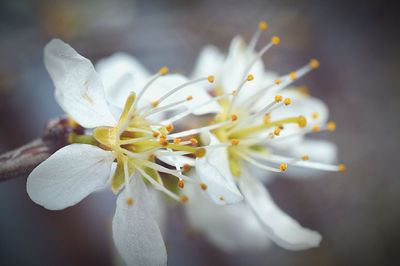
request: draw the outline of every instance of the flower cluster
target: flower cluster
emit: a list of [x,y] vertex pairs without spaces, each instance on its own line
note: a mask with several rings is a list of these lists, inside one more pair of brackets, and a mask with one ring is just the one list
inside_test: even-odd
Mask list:
[[[118,197],[112,229],[115,245],[127,265],[166,265],[167,256],[158,219],[157,189],[178,202],[185,203],[185,212],[192,226],[221,248],[230,251],[246,249],[265,248],[272,241],[285,248],[295,250],[318,246],[321,237],[317,232],[304,228],[276,206],[264,185],[276,172],[294,176],[300,174],[311,175],[300,168],[334,171],[343,171],[346,166],[330,164],[336,157],[335,146],[327,142],[306,139],[307,134],[324,130],[335,131],[335,123],[327,120],[328,114],[326,106],[319,100],[306,94],[301,88],[292,86],[293,82],[319,66],[318,61],[314,59],[299,69],[282,76],[266,70],[261,58],[272,47],[279,44],[280,40],[276,35],[259,52],[255,49],[260,35],[269,26],[263,21],[247,46],[241,37],[234,38],[227,56],[212,46],[205,47],[190,80],[179,74],[169,74],[168,68],[163,67],[153,76],[136,60],[127,54],[119,53],[102,60],[94,67],[91,62],[60,40],[53,40],[45,47],[45,65],[54,83],[56,100],[70,118],[72,126],[84,128],[80,133],[71,133],[68,139],[70,144],[60,149],[33,171],[28,178],[27,191],[32,200],[50,210],[59,210],[76,204],[91,193],[109,187]],[[198,116],[213,117],[208,125],[203,125]]]

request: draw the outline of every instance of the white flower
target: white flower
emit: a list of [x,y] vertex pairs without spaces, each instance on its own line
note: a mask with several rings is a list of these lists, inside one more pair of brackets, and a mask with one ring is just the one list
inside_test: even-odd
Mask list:
[[[187,195],[179,195],[165,187],[158,172],[166,173],[177,177],[179,186],[183,187],[185,181],[192,182],[193,180],[183,175],[181,167],[174,161],[187,153],[199,157],[204,156],[205,149],[191,145],[197,143],[196,139],[183,140],[172,137],[173,125],[155,117],[162,118],[167,111],[200,101],[208,100],[210,96],[203,90],[197,88],[197,83],[214,80],[212,76],[189,81],[179,75],[166,75],[168,70],[165,66],[155,75],[151,77],[135,60],[126,55],[119,54],[99,63],[100,75],[96,72],[91,62],[77,53],[74,49],[60,40],[52,40],[45,48],[45,65],[54,83],[56,99],[65,112],[86,129],[84,135],[70,134],[70,140],[73,144],[63,147],[32,171],[27,180],[27,192],[33,201],[50,210],[60,210],[76,204],[92,192],[103,189],[107,186],[111,175],[111,187],[114,193],[119,193],[112,229],[115,243],[122,257],[128,265],[166,265],[167,256],[165,247],[159,227],[156,222],[155,199],[148,194],[143,178],[153,187],[178,201],[187,202]],[[156,157],[171,162],[177,169],[173,170],[157,164]],[[175,133],[183,137],[191,136],[191,131]],[[194,95],[187,95],[188,89],[198,92]],[[209,111],[197,109],[199,114]],[[183,117],[181,113],[175,120]]]
[[[213,70],[217,81],[208,87],[220,105],[220,109],[209,132],[203,135],[204,142],[208,144],[206,157],[196,159],[196,171],[200,179],[206,186],[217,181],[221,187],[228,187],[224,194],[207,188],[207,192],[216,204],[237,203],[236,199],[241,193],[246,202],[226,208],[207,205],[198,193],[193,193],[191,203],[185,207],[188,217],[194,227],[205,233],[207,238],[226,250],[242,249],[244,245],[250,249],[267,247],[269,238],[284,248],[295,250],[310,248],[320,245],[321,236],[316,232],[305,228],[277,207],[262,182],[269,178],[272,173],[283,172],[288,168],[310,168],[332,171],[344,171],[344,165],[329,165],[336,157],[336,147],[328,142],[308,140],[304,138],[307,133],[323,130],[335,130],[335,123],[327,121],[328,111],[323,102],[307,95],[297,88],[288,86],[293,82],[318,66],[318,61],[313,59],[310,63],[289,74],[279,77],[274,73],[265,71],[261,58],[267,50],[281,42],[275,35],[269,43],[258,52],[254,49],[261,32],[267,28],[265,22],[261,22],[258,30],[247,46],[240,36],[233,39],[228,55],[221,54],[217,48],[210,46],[203,49],[192,76],[196,77]],[[231,227],[237,224],[237,234]],[[209,221],[204,217],[218,217]],[[250,226],[239,227],[239,223]],[[290,173],[295,175],[296,171],[288,171]]]

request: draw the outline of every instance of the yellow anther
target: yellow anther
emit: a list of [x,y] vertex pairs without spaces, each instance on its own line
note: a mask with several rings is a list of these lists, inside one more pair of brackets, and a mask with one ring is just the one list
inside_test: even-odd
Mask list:
[[304,128],[307,124],[307,121],[305,117],[304,116],[300,116],[299,115],[298,120],[297,122],[300,128]]
[[202,190],[206,190],[207,189],[207,185],[204,183],[200,183],[200,187]]
[[126,204],[130,206],[134,204],[134,201],[132,197],[128,197],[126,200]]
[[314,59],[310,60],[309,64],[311,68],[315,69],[319,67],[319,65],[320,65],[318,60]]
[[162,75],[166,75],[169,71],[168,67],[164,66],[160,68],[159,73]]
[[267,30],[268,26],[268,24],[264,21],[260,21],[258,25],[258,27],[260,31],[264,31]]
[[166,130],[169,132],[171,132],[175,129],[174,128],[173,124],[169,124],[166,126]]
[[179,143],[183,140],[180,138],[175,138],[173,141],[174,144],[181,144]]
[[200,158],[204,157],[206,153],[206,149],[204,148],[198,148],[197,150],[196,148],[195,155],[196,157]]
[[182,189],[183,189],[185,185],[184,180],[180,179],[179,179],[178,183],[178,187]]
[[152,134],[154,138],[156,138],[161,134],[157,131],[153,131]]
[[236,96],[237,94],[237,90],[233,90],[231,94],[233,95],[231,96]]
[[271,120],[271,114],[270,113],[266,113],[263,118],[264,125],[265,124],[269,124]]
[[183,170],[183,172],[189,172],[191,170],[191,166],[188,164],[184,164],[182,168]]
[[167,146],[169,143],[167,139],[162,137],[160,137],[159,142],[162,146]]
[[279,136],[281,131],[281,129],[282,128],[279,127],[275,128],[274,133],[275,136]]
[[236,146],[237,145],[241,142],[237,139],[231,139],[231,144]]
[[151,105],[154,109],[155,108],[159,105],[159,101],[157,100],[153,100],[155,101],[151,101]]
[[184,203],[188,202],[189,198],[187,197],[189,196],[183,195],[180,196],[180,200],[183,204]]
[[320,127],[318,125],[314,125],[311,130],[313,130],[311,131],[315,133],[320,131]]
[[346,165],[344,164],[339,164],[338,166],[338,170],[339,172],[343,172],[346,171]]
[[293,71],[294,72],[290,72],[289,75],[290,79],[293,81],[297,79],[297,73]]
[[304,161],[308,161],[309,160],[309,156],[306,154],[307,155],[304,155],[300,158]]
[[277,36],[273,36],[271,40],[272,44],[277,45],[280,43],[280,38]]
[[215,77],[213,75],[209,75],[207,78],[207,80],[210,82],[208,83],[213,83],[215,81]]
[[327,129],[332,132],[336,130],[336,123],[332,121],[329,121],[327,124]]
[[310,95],[310,91],[308,87],[306,86],[300,86],[299,88],[298,86],[298,91],[302,94],[306,96],[309,96]]
[[193,145],[194,146],[198,144],[198,140],[196,138],[192,138],[190,139],[191,145]]
[[291,104],[291,99],[289,98],[285,98],[284,101],[284,103],[286,106]]
[[150,154],[148,158],[150,161],[154,161],[156,158],[157,157],[153,154]]
[[238,117],[236,114],[232,114],[231,116],[231,120],[234,121],[235,121],[239,118]]
[[186,100],[189,101],[191,101],[193,98],[193,96],[189,95],[191,96],[187,96]]
[[222,196],[220,196],[219,199],[220,201],[224,201],[224,197]]
[[279,79],[277,79],[273,82],[277,85],[281,84],[282,81]]
[[286,163],[281,163],[279,167],[279,169],[283,172],[287,170],[288,166]]
[[251,74],[250,73],[247,77],[247,81],[252,81],[254,78],[255,77]]
[[283,97],[280,95],[276,95],[275,98],[275,102],[278,103],[282,101]]
[[311,115],[312,119],[316,120],[316,118],[317,120],[319,116],[317,112],[313,112]]

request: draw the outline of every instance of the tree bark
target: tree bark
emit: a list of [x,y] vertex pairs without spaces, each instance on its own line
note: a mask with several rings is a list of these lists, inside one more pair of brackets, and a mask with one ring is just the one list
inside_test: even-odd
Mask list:
[[28,143],[16,149],[0,155],[0,182],[6,180],[24,176],[26,176],[38,165],[46,159],[57,150],[67,144],[67,137],[69,130],[66,118],[58,118],[50,121],[45,128],[43,136]]

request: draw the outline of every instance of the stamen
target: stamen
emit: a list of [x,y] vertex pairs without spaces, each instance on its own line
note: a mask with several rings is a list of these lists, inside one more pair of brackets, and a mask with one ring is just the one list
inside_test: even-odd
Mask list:
[[189,86],[200,82],[207,81],[211,83],[212,83],[213,79],[209,77],[212,77],[213,76],[209,76],[205,78],[201,78],[189,81],[171,90],[164,95],[160,98],[159,98],[158,102],[160,103],[162,102],[170,96],[182,89]]
[[189,199],[187,195],[181,195],[180,198],[180,202],[183,203],[184,203],[188,202]]
[[281,131],[281,129],[282,128],[279,127],[275,128],[274,133],[275,136],[279,136]]
[[239,144],[241,142],[237,139],[231,139],[231,144],[235,146]]
[[172,123],[184,117],[193,113],[193,111],[197,109],[207,105],[213,102],[218,101],[224,98],[229,97],[233,94],[229,93],[226,93],[226,94],[220,96],[214,97],[209,100],[202,103],[183,112],[179,114],[172,117],[165,121],[162,122],[165,123]]
[[206,152],[206,149],[204,148],[200,148],[196,150],[195,155],[197,158],[201,158],[205,156]]
[[182,189],[184,188],[185,184],[183,179],[179,179],[178,183],[178,187]]
[[166,128],[169,133],[173,131],[174,129],[174,128],[173,124],[168,124],[166,127]]
[[126,204],[130,206],[132,206],[134,203],[134,201],[132,197],[128,197],[126,200]]
[[138,94],[137,98],[134,105],[132,109],[134,109],[141,98],[146,91],[159,77],[164,76],[169,72],[168,68],[165,66],[164,66],[160,68],[159,72],[152,77],[147,83],[144,87]]
[[230,114],[231,110],[234,105],[235,100],[243,87],[246,83],[246,82],[251,81],[255,78],[254,77],[252,74],[248,74],[246,78],[246,79],[243,80],[237,89],[232,93],[233,97],[229,104],[229,106],[226,113],[229,114]]
[[291,104],[291,99],[289,98],[285,98],[284,101],[284,103],[286,106]]
[[288,167],[289,166],[285,163],[281,163],[279,167],[282,172],[286,171]]
[[311,116],[313,120],[317,120],[319,116],[317,112],[313,112],[311,115]]
[[[308,155],[304,155],[301,160],[291,158],[277,155],[270,154],[266,155],[257,153],[252,151],[249,155],[258,159],[274,163],[280,163],[285,160],[286,164],[294,165],[300,167],[312,168],[314,169],[328,171],[338,172],[344,171],[346,167],[345,166],[344,164],[334,165],[327,164],[318,162],[308,161],[309,158]],[[303,160],[306,159],[308,160]]]
[[309,63],[310,67],[314,69],[318,68],[319,66],[319,61],[315,59],[311,59]]
[[156,138],[160,135],[160,132],[157,131],[153,131],[152,135],[155,139]]
[[177,108],[184,103],[185,103],[189,100],[186,99],[184,100],[180,100],[158,108],[156,108],[158,106],[159,102],[160,101],[154,101],[152,102],[157,102],[157,106],[153,106],[154,108],[153,110],[146,108],[146,107],[139,111],[140,112],[142,112],[142,114],[144,117],[152,115],[158,113],[166,111],[170,109],[174,109]]
[[183,168],[183,172],[185,172],[185,173],[190,171],[191,170],[191,166],[188,164],[184,164],[182,168]]
[[152,184],[154,188],[165,193],[166,194],[177,201],[180,201],[180,198],[175,194],[166,188],[162,185],[157,182],[149,175],[142,169],[139,167],[136,168],[146,180]]
[[327,129],[332,132],[336,130],[336,123],[332,121],[329,121],[327,124]]
[[175,138],[173,141],[174,144],[180,144],[182,139],[180,138]]
[[207,126],[195,129],[192,129],[169,135],[169,138],[172,138],[183,137],[197,134],[202,132],[211,130],[228,125],[232,123],[236,123],[229,120],[223,122]]
[[304,155],[300,158],[304,161],[308,161],[309,160],[309,156],[306,154],[307,155]]
[[280,95],[276,95],[275,98],[275,102],[277,102],[278,103],[282,101],[283,97]]
[[320,131],[320,127],[318,125],[314,125],[311,130],[312,130],[312,132],[316,133]]
[[268,29],[268,24],[264,21],[260,21],[258,25],[258,28],[254,34],[249,43],[248,48],[249,51],[253,51],[254,50],[257,43],[262,32]]
[[237,154],[245,160],[250,163],[262,169],[274,172],[281,172],[281,169],[274,168],[260,163],[254,160],[245,154],[241,152],[237,151],[234,152]]
[[204,183],[200,183],[200,187],[202,190],[206,190],[208,186]]

